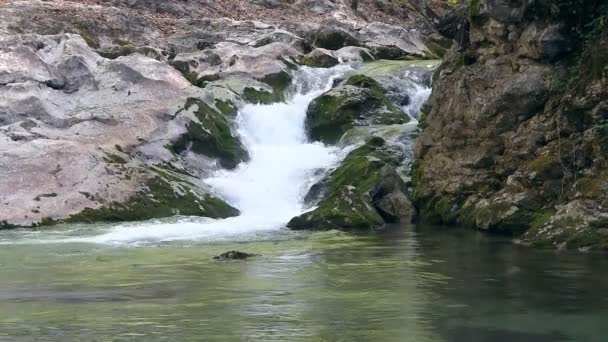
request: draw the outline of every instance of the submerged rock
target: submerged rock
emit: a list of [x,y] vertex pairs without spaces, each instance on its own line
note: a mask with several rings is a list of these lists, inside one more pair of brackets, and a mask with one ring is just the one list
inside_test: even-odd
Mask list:
[[385,142],[380,138],[374,137],[361,147],[351,152],[336,170],[330,174],[317,185],[313,186],[309,199],[319,198],[316,208],[292,219],[287,226],[292,229],[299,230],[364,230],[378,228],[387,223],[408,223],[412,221],[416,213],[406,194],[407,190],[404,182],[395,170],[400,161],[389,152],[384,150]]
[[261,255],[255,254],[251,254],[238,251],[230,251],[217,256],[213,257],[214,260],[222,261],[231,260],[245,260],[249,258],[255,257]]

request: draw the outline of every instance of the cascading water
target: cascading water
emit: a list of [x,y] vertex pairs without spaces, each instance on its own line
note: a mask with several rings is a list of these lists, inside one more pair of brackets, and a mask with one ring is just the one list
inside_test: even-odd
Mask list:
[[[304,124],[307,107],[312,100],[330,88],[336,80],[353,68],[343,65],[328,69],[302,68],[295,73],[291,94],[287,102],[268,105],[246,105],[239,113],[236,121],[239,135],[250,154],[250,160],[231,171],[219,171],[206,181],[219,195],[241,211],[241,216],[218,220],[204,218],[186,217],[122,224],[108,228],[87,229],[75,228],[67,231],[53,230],[41,232],[27,230],[0,237],[0,243],[43,243],[76,242],[125,245],[153,244],[171,241],[212,241],[241,239],[258,238],[260,234],[279,231],[292,218],[306,211],[303,200],[308,189],[320,177],[318,170],[325,170],[337,164],[346,150],[307,141]],[[409,98],[403,109],[413,118],[417,118],[422,104],[430,94],[430,89],[424,85],[419,72],[407,72],[402,75],[394,76],[394,95]],[[413,138],[400,142],[410,151]]]

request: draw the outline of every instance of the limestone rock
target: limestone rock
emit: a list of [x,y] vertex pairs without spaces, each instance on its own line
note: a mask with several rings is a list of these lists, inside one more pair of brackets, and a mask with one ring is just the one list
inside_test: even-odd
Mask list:
[[385,91],[378,82],[371,78],[360,74],[352,76],[335,88],[315,99],[309,106],[305,123],[310,138],[327,143],[336,143],[348,129],[353,127],[374,124],[401,124],[409,121],[409,117],[391,101],[385,95]]

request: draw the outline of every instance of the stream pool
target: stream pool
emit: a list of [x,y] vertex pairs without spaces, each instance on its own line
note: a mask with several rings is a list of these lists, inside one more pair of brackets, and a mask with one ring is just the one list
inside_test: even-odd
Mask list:
[[[607,255],[533,250],[511,244],[507,239],[492,237],[466,230],[408,226],[391,228],[376,234],[352,235],[338,232],[300,233],[282,230],[257,233],[224,240],[191,243],[175,242],[130,246],[119,246],[72,242],[52,243],[14,242],[14,235],[38,234],[13,231],[0,234],[0,265],[0,341],[231,341],[525,341],[608,341],[608,259]],[[231,250],[263,254],[251,260],[221,262],[212,260],[213,256]],[[57,227],[67,234],[97,227]]]

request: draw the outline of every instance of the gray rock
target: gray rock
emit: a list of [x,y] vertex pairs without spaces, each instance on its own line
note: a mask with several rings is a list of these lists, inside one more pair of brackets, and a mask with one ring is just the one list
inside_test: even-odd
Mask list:
[[339,60],[334,55],[331,51],[321,48],[317,48],[308,54],[302,57],[301,64],[314,67],[323,67],[325,68],[334,66],[339,64]]

